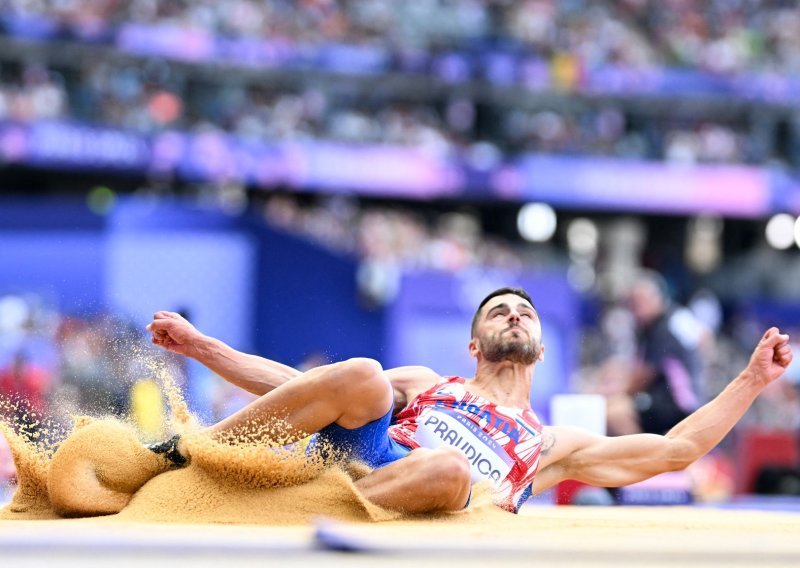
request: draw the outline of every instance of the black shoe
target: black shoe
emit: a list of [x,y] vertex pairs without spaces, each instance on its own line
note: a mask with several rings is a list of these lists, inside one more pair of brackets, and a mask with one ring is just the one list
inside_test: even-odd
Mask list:
[[177,434],[171,438],[163,442],[145,446],[156,454],[162,455],[171,463],[173,468],[180,468],[185,466],[188,462],[187,457],[180,453],[178,449],[178,445],[181,435]]

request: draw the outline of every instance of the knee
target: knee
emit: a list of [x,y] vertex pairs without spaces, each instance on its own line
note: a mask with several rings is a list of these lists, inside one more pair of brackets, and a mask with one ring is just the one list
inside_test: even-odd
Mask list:
[[349,359],[340,363],[342,370],[355,379],[364,380],[368,380],[378,375],[383,375],[383,369],[381,365],[378,361],[368,358],[359,357]]
[[462,489],[471,485],[471,474],[469,462],[465,456],[459,451],[450,447],[443,447],[432,451],[435,455],[432,461],[436,468],[436,476],[449,486],[451,486],[455,489]]
[[392,387],[381,366],[377,361],[365,358],[353,358],[338,364],[337,371],[332,377],[331,394],[341,405],[343,413],[337,421],[340,425],[349,428],[358,427],[381,417],[393,407],[393,392]]
[[365,396],[369,397],[372,394],[383,396],[391,386],[385,374],[381,365],[378,361],[367,358],[353,358],[341,363],[340,372],[340,378],[344,386],[355,389],[358,393],[360,398]]
[[464,507],[468,499],[471,486],[471,475],[469,462],[462,453],[452,447],[442,447],[434,450],[422,448],[412,451],[421,463],[420,467],[425,468],[427,479],[431,480],[431,489],[437,493],[440,501],[440,509],[445,510],[459,510]]

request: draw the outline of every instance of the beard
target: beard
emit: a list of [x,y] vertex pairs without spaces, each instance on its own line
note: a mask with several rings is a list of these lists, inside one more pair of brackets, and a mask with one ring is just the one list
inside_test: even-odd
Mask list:
[[[503,339],[502,333],[496,335],[480,337],[480,342],[481,352],[484,358],[488,361],[496,363],[506,361],[527,365],[533,364],[540,357],[541,347],[539,342],[534,339],[527,341],[522,338],[510,341]],[[520,330],[520,333],[524,335],[524,331]],[[504,333],[509,330],[503,330]]]

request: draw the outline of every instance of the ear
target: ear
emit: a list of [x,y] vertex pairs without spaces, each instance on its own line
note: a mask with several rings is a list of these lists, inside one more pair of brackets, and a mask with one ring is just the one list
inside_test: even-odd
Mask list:
[[541,346],[539,355],[537,360],[539,361],[537,362],[543,362],[545,358],[544,356],[545,352],[545,346],[543,343]]
[[472,338],[468,345],[468,349],[470,354],[473,358],[477,358],[478,354],[480,351],[479,340],[476,338]]

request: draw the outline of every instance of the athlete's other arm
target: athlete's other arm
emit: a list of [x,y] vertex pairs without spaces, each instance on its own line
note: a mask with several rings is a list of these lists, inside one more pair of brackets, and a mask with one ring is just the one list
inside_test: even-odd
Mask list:
[[716,446],[739,420],[766,386],[780,377],[791,362],[792,354],[788,336],[781,334],[777,328],[770,328],[756,347],[747,366],[718,396],[672,428],[666,435],[638,434],[615,437],[598,436],[576,428],[554,427],[546,428],[544,432],[541,467],[533,484],[534,494],[564,480],[572,479],[599,486],[613,487],[634,483],[664,472],[684,469]]
[[[196,360],[227,381],[253,394],[260,396],[265,394],[284,383],[302,374],[299,370],[272,360],[238,351],[219,340],[201,333],[188,321],[176,312],[158,311],[146,329],[152,333],[152,342],[172,352],[192,358]],[[393,386],[395,397],[395,410],[401,409],[415,396],[442,379],[430,368],[415,366],[393,368],[384,372]]]

